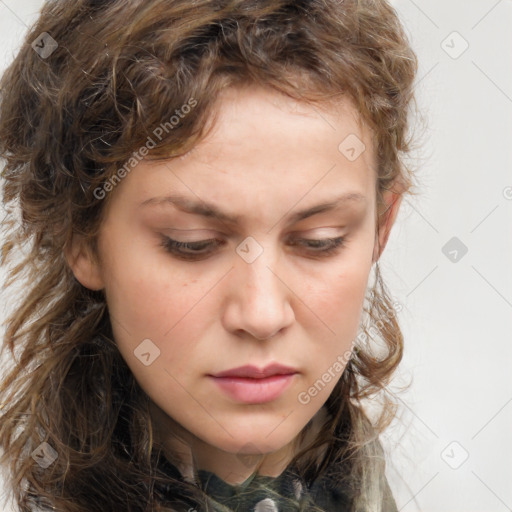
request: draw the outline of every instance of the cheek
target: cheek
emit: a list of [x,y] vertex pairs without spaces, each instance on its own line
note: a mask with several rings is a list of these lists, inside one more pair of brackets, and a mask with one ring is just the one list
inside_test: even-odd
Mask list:
[[309,368],[304,382],[297,397],[300,404],[306,405],[315,411],[323,405],[341,377],[349,359],[358,335],[370,267],[366,265],[347,265],[337,267],[337,271],[332,273],[329,279],[325,280],[322,285],[317,287],[316,294],[312,295],[313,305],[312,309],[319,312],[318,316],[322,322],[314,319],[309,329],[309,337],[310,345],[307,351],[310,355],[308,359]]
[[[313,279],[314,284],[310,285],[305,292],[306,302],[322,321],[322,325],[320,329],[323,349],[322,365],[329,365],[341,354],[350,348],[358,334],[371,268],[371,252],[368,244],[360,244],[357,248],[353,243],[350,248],[330,269],[322,279]],[[317,320],[312,319],[315,325],[319,325]]]
[[329,353],[330,360],[350,348],[358,333],[367,284],[367,274],[358,275],[342,273],[334,276],[330,281],[314,306],[316,310],[320,312],[319,316],[329,328],[324,339],[325,354]]
[[155,258],[155,252],[160,250],[153,245],[132,243],[119,245],[117,251],[113,238],[110,247],[106,248],[105,269],[105,291],[109,310],[113,319],[113,327],[119,334],[121,339],[126,339],[128,334],[133,343],[141,337],[161,339],[177,322],[186,323],[195,306],[208,291],[208,287],[198,283],[197,272],[184,272],[182,267],[178,267],[163,253]]
[[323,275],[317,275],[309,279],[310,284],[306,289],[304,294],[308,302],[314,301],[315,310],[332,319],[334,323],[339,323],[342,318],[344,323],[353,318],[357,320],[364,301],[371,269],[371,251],[364,248],[352,247],[327,269]]
[[[180,382],[185,382],[188,377],[190,361],[194,359],[199,365],[198,348],[207,326],[205,323],[210,315],[203,309],[209,287],[194,285],[182,275],[153,266],[139,267],[138,273],[133,272],[129,261],[125,261],[123,269],[118,268],[113,276],[107,300],[112,319],[113,335],[120,352],[141,386],[151,396],[157,395],[168,397],[169,388],[177,385],[175,380],[169,376],[169,372]],[[150,353],[159,354],[149,367],[143,366],[137,356],[145,339],[151,340]]]
[[116,283],[110,288],[108,297],[109,309],[116,318],[125,325],[128,331],[135,334],[163,339],[166,334],[176,330],[182,325],[189,323],[190,318],[194,317],[194,310],[207,290],[197,285],[189,287],[183,280],[183,276],[175,275],[169,272],[165,275],[154,269],[141,271],[138,276],[118,274]]

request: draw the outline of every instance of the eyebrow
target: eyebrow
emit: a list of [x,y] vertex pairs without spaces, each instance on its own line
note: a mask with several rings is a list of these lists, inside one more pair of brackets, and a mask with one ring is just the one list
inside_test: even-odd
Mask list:
[[[178,194],[173,194],[165,196],[148,198],[140,203],[138,207],[159,206],[169,204],[174,206],[182,211],[233,224],[238,224],[242,217],[241,215],[232,215],[218,209],[215,205],[202,201],[197,201]],[[366,197],[358,192],[347,192],[330,201],[307,208],[296,212],[290,216],[289,221],[294,223],[318,214],[335,210],[348,204],[366,201]]]

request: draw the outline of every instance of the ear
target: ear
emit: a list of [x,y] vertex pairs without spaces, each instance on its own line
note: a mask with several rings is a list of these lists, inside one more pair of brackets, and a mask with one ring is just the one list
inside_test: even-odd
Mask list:
[[83,286],[92,290],[99,290],[105,287],[101,274],[99,264],[93,253],[92,249],[83,236],[75,234],[72,239],[71,244],[64,250],[65,258],[75,277]]
[[377,226],[373,256],[372,262],[375,262],[379,259],[386,245],[393,225],[396,219],[403,196],[402,190],[398,188],[393,188],[382,193],[384,205],[383,212],[379,215]]

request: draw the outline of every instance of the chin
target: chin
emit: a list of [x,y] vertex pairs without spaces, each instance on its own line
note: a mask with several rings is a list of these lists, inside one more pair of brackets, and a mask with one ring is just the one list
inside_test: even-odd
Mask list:
[[225,435],[220,438],[212,439],[207,442],[226,452],[244,455],[258,455],[276,452],[286,446],[296,438],[298,432],[275,429],[279,422],[276,422],[271,425],[265,426],[260,425],[245,429],[239,425],[236,432],[230,431],[233,436]]

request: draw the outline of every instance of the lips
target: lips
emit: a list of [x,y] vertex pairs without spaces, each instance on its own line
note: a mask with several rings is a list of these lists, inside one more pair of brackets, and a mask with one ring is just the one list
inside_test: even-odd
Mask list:
[[261,404],[271,402],[279,398],[291,384],[295,376],[298,372],[293,368],[278,364],[271,364],[264,368],[260,369],[254,366],[248,365],[221,372],[210,376],[216,385],[223,393],[236,402],[247,404]]
[[296,369],[286,366],[273,363],[261,369],[251,365],[247,365],[221,372],[213,375],[213,377],[222,378],[226,377],[259,379],[263,379],[277,375],[289,375],[297,373]]

